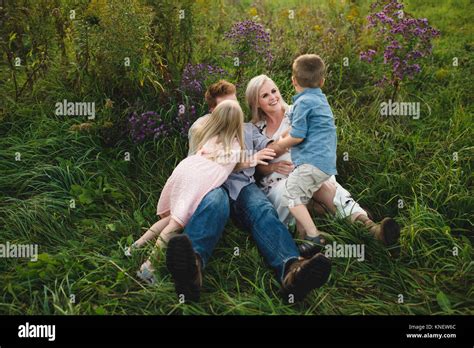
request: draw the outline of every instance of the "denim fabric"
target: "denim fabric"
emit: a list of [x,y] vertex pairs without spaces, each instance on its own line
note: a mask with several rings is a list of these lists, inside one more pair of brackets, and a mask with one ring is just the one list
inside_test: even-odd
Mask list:
[[209,192],[203,199],[189,221],[184,230],[184,233],[187,234],[191,241],[195,252],[199,254],[201,258],[203,268],[206,265],[219,239],[220,239],[225,226],[229,218],[229,198],[225,188],[219,187]]
[[231,199],[230,204],[231,217],[236,225],[250,232],[266,262],[277,272],[278,279],[282,282],[284,274],[286,261],[299,258],[299,252],[293,239],[287,229],[279,219],[277,213],[272,205],[263,192],[257,187],[255,182],[244,187],[235,201]]

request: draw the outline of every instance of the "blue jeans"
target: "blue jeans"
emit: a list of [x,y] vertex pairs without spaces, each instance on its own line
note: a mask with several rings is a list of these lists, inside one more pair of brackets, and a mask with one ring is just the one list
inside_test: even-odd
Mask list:
[[185,228],[183,233],[187,234],[191,241],[195,252],[199,254],[202,262],[203,269],[208,261],[219,239],[220,239],[225,226],[229,218],[229,198],[227,192],[224,188],[220,187],[209,192],[203,199],[192,216]]
[[266,261],[277,273],[278,279],[282,282],[284,274],[286,261],[298,258],[300,254],[294,241],[289,232],[279,219],[276,211],[273,206],[263,192],[259,189],[255,183],[252,183],[243,188],[239,194],[236,201],[230,200],[231,216],[235,224],[251,233],[261,253]]
[[194,250],[200,257],[204,268],[221,236],[228,219],[231,207],[232,218],[235,224],[251,233],[261,253],[269,265],[276,270],[279,281],[283,279],[286,261],[298,258],[299,252],[293,239],[286,228],[280,221],[274,208],[260,189],[253,183],[242,189],[236,201],[231,201],[229,209],[229,197],[227,191],[221,187],[213,190],[206,195],[186,226],[184,232],[191,240]]

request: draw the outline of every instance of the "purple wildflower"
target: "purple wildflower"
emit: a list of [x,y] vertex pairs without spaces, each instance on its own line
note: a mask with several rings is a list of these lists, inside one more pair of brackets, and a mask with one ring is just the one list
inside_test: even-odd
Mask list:
[[186,65],[183,72],[181,82],[181,90],[189,96],[201,98],[204,93],[206,89],[208,84],[219,79],[225,78],[229,75],[227,71],[219,67],[207,64],[201,63],[196,65],[190,64]]
[[251,20],[247,20],[235,23],[229,31],[224,34],[225,38],[230,41],[234,48],[233,57],[239,57],[239,65],[250,65],[260,59],[262,59],[269,64],[274,60],[270,50],[270,44],[271,40],[269,32],[265,29],[263,25]]
[[[367,17],[368,21],[368,27],[376,29],[376,35],[380,42],[384,44],[383,49],[379,51],[383,53],[383,63],[387,66],[390,71],[391,79],[385,75],[376,85],[382,85],[387,83],[395,85],[406,77],[411,79],[413,76],[421,71],[421,67],[416,61],[431,54],[432,50],[432,39],[440,35],[439,31],[429,26],[427,18],[417,19],[412,17],[403,11],[404,5],[397,0],[377,0],[370,6],[374,12]],[[371,63],[376,57],[376,51],[370,48],[368,51],[360,53],[360,59]]]
[[129,133],[133,141],[137,143],[143,141],[148,138],[155,138],[159,136],[164,136],[168,135],[169,131],[168,127],[164,123],[160,116],[156,112],[152,111],[148,111],[138,115],[135,111],[129,116],[128,123]]

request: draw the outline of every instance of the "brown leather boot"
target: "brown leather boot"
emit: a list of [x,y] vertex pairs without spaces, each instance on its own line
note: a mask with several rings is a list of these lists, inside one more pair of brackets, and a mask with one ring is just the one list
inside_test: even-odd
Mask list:
[[400,227],[397,222],[393,218],[387,217],[382,220],[379,224],[372,224],[368,226],[369,230],[374,236],[378,240],[382,242],[385,246],[390,247],[394,246],[394,245],[398,244],[400,235]]
[[329,277],[331,269],[331,261],[320,252],[309,259],[299,259],[294,261],[287,267],[282,284],[282,292],[287,300],[290,295],[294,296],[295,301],[302,301],[310,291],[321,286],[326,283]]
[[171,274],[175,284],[175,289],[178,297],[184,295],[184,302],[195,302],[199,301],[200,295],[200,290],[202,286],[202,281],[201,262],[198,256],[194,251],[192,244],[188,236],[183,234],[170,238],[168,244],[166,256],[166,264],[168,269]]

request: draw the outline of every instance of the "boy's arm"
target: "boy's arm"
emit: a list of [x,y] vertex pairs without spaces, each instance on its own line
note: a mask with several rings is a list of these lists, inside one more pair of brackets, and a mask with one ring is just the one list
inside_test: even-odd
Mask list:
[[269,148],[274,149],[278,157],[282,154],[288,151],[289,148],[296,145],[300,143],[305,139],[303,138],[297,138],[290,136],[292,135],[287,135],[287,136],[273,143],[268,146]]
[[285,152],[291,147],[303,142],[307,135],[308,129],[307,117],[311,110],[310,108],[302,109],[299,105],[297,108],[296,104],[293,111],[293,116],[291,129],[289,131],[285,132],[285,136],[278,141],[276,143],[272,144],[277,154],[281,151]]

